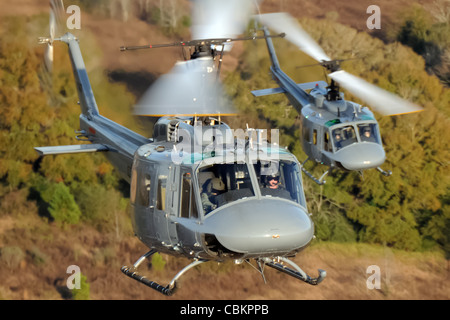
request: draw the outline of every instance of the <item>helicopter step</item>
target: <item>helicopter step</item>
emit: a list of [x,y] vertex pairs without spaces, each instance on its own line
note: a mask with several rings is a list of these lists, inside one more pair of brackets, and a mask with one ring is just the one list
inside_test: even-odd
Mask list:
[[274,261],[268,258],[264,258],[263,261],[266,265],[291,276],[307,283],[311,285],[318,285],[323,281],[326,276],[326,271],[318,268],[319,274],[317,278],[313,278],[306,274],[300,267],[290,260],[284,257],[278,257],[279,260],[291,265],[295,269],[292,269],[280,263]]
[[157,252],[154,248],[139,258],[132,267],[122,266],[121,270],[124,274],[137,281],[167,296],[173,295],[177,287],[176,282],[185,272],[194,267],[206,261],[207,260],[195,260],[180,271],[175,276],[167,286],[163,286],[155,282],[150,280],[137,272],[137,269],[142,262]]

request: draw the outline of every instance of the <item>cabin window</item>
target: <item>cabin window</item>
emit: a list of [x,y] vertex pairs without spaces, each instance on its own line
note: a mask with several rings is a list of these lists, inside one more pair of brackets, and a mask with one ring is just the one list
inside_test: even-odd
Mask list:
[[228,203],[247,197],[251,197],[255,195],[251,181],[247,165],[245,164],[235,162],[235,163],[218,164],[210,165],[200,168],[198,172],[198,180],[202,204],[205,215],[217,208]]
[[190,197],[191,195],[190,207],[190,217],[193,218],[198,218],[198,213],[197,204],[195,199],[195,195],[193,191],[193,187],[191,184],[191,190]]
[[148,167],[144,166],[138,166],[134,165],[131,173],[130,196],[130,203],[137,205],[147,207],[150,205],[150,199],[151,179],[150,174],[146,172],[148,172]]
[[329,137],[329,132],[325,132],[324,137],[324,150],[327,151],[331,151],[331,145]]
[[131,177],[130,192],[130,200],[131,204],[135,204],[136,198],[137,180],[137,170],[135,166],[133,166]]
[[301,205],[306,206],[306,202],[304,198],[302,183],[301,181],[299,168],[296,162],[284,160],[274,161],[262,161],[258,160],[254,165],[255,172],[258,180],[262,196],[277,197],[297,202]]
[[302,132],[302,133],[304,140],[309,142],[310,140],[310,130],[308,126],[304,124],[303,123]]
[[160,175],[158,178],[158,182],[157,199],[157,209],[160,210],[165,210],[166,190],[167,180],[167,176],[164,175]]
[[150,206],[150,188],[151,184],[150,175],[147,173],[139,177],[139,183],[138,181],[139,188],[137,191],[137,195],[136,202],[140,205],[146,207]]
[[333,130],[333,141],[336,151],[347,146],[357,142],[357,139],[355,130],[353,126],[344,126],[346,127],[341,127]]
[[197,206],[195,200],[195,196],[193,191],[193,187],[191,173],[184,173],[182,180],[181,197],[180,204],[181,202],[180,213],[180,217],[187,218],[198,218]]
[[377,124],[373,123],[369,123],[365,124],[358,124],[358,129],[360,137],[361,142],[369,142],[380,143],[379,136],[378,138],[378,133]]
[[150,205],[150,197],[151,179],[149,174],[147,173],[148,174],[143,174],[139,179],[138,186],[139,184],[139,188],[137,191],[137,196],[136,201],[139,205],[147,207]]

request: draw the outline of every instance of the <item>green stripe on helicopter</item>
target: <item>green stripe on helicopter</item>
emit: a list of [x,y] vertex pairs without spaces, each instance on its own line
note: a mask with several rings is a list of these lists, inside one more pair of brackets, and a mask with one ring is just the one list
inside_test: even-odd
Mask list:
[[334,125],[339,124],[341,123],[340,119],[333,119],[335,120],[330,120],[325,123],[326,126],[329,127],[333,126]]
[[[227,159],[232,157],[236,160],[243,160],[247,156],[239,152],[239,154],[234,152],[230,155],[229,153],[225,152],[215,152],[213,149],[212,151],[200,153],[189,153],[183,152],[179,155],[180,159],[183,164],[191,164],[207,159],[217,157],[224,157]],[[257,150],[262,150],[264,155],[269,156],[274,155],[291,154],[286,149],[282,148],[261,148]],[[254,152],[255,159],[259,158],[259,153],[255,150],[249,152]]]

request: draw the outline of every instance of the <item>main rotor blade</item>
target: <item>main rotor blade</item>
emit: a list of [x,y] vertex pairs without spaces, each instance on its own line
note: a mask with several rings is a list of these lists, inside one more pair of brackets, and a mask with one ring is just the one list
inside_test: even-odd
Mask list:
[[305,32],[297,21],[293,17],[286,13],[271,13],[269,14],[264,14],[257,16],[262,24],[279,33],[283,32],[286,33],[286,39],[294,44],[301,50],[319,62],[327,61],[331,60],[322,49],[309,34]]
[[[205,39],[234,38],[244,32],[252,12],[254,0],[229,0],[225,1],[221,0],[194,0],[192,11],[192,24],[191,29],[192,39],[196,40]],[[224,50],[228,50],[232,47],[228,43]]]
[[378,112],[384,115],[395,115],[423,111],[423,108],[401,98],[396,95],[369,83],[362,79],[350,74],[344,70],[340,70],[329,74],[330,78],[339,83],[343,87],[372,107]]
[[184,116],[227,115],[236,114],[231,103],[224,93],[220,81],[217,77],[216,70],[212,58],[200,58],[176,63],[173,69],[168,73],[163,75],[150,87],[136,106],[134,112],[136,115],[157,116]]

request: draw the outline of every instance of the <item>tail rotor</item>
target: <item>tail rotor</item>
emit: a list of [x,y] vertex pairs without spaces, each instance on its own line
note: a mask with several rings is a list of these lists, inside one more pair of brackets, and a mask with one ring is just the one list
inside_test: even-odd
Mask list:
[[40,45],[41,44],[47,44],[44,55],[44,61],[46,70],[51,74],[53,67],[53,59],[54,61],[53,53],[54,51],[53,44],[56,35],[61,33],[62,27],[62,17],[64,13],[64,6],[62,0],[50,0],[49,25],[49,37],[39,37],[38,41]]

